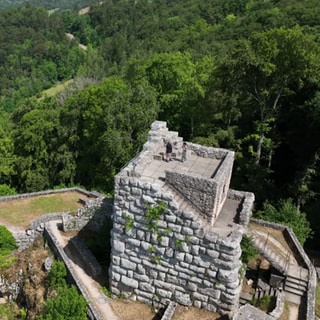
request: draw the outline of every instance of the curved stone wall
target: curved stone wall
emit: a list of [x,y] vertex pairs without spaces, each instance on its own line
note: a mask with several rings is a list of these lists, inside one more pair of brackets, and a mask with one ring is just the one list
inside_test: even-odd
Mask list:
[[317,280],[316,271],[314,267],[309,258],[305,252],[291,228],[281,224],[266,221],[252,218],[251,221],[252,221],[263,226],[274,228],[279,230],[283,230],[285,236],[291,248],[300,258],[299,260],[303,262],[304,266],[306,266],[309,272],[309,277],[307,293],[306,310],[305,320],[315,320],[315,305],[316,295],[315,297],[316,292]]

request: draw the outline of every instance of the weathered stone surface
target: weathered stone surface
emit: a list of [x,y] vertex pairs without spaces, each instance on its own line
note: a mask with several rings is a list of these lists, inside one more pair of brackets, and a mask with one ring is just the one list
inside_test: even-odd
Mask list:
[[118,240],[113,240],[112,246],[113,250],[119,252],[119,253],[123,253],[125,250],[125,244],[122,242]]
[[139,287],[139,289],[146,292],[153,293],[155,292],[155,287],[146,282],[140,282]]
[[53,262],[52,258],[50,257],[48,257],[45,259],[44,266],[45,271],[49,272],[51,269]]
[[121,279],[122,283],[129,287],[136,288],[140,287],[139,286],[139,285],[138,281],[135,280],[131,278],[125,277],[127,276],[122,276]]
[[[130,164],[119,173],[122,179],[115,187],[115,222],[124,209],[129,206],[129,214],[133,214],[134,224],[132,233],[128,234],[121,233],[121,228],[115,229],[117,245],[117,250],[113,250],[112,255],[121,255],[121,268],[125,269],[126,277],[122,276],[120,281],[115,281],[110,285],[129,291],[133,288],[138,300],[147,301],[156,305],[162,306],[172,300],[187,306],[192,304],[214,310],[218,307],[218,301],[223,290],[225,290],[223,310],[228,309],[224,305],[230,301],[232,296],[236,296],[236,291],[240,284],[237,277],[240,241],[238,231],[231,233],[230,238],[221,237],[210,229],[210,224],[215,216],[214,210],[220,206],[215,203],[218,199],[225,199],[226,191],[222,187],[228,190],[234,154],[226,150],[202,147],[198,145],[190,144],[193,154],[213,159],[223,159],[224,162],[215,173],[215,177],[208,179],[191,174],[171,170],[169,166],[165,173],[165,186],[163,190],[156,182],[149,179],[143,180],[143,172],[149,162],[153,160],[153,155],[159,152],[159,143],[163,143],[163,139],[170,137],[179,144],[178,135],[167,130],[166,126],[161,125],[152,130],[142,152],[136,159],[135,172],[141,174],[141,178],[131,182],[132,168]],[[154,206],[161,201],[167,205],[166,210],[155,219],[152,228],[146,220],[146,202]],[[201,211],[201,217],[196,210],[182,210],[181,201],[176,198],[172,186],[184,197],[189,200]],[[158,130],[161,126],[161,136],[157,137]],[[143,285],[137,288],[134,280]],[[125,225],[124,221],[116,222]]]
[[122,258],[121,260],[121,264],[120,264],[122,268],[123,268],[131,270],[135,270],[136,268],[136,264],[126,259]]
[[217,278],[220,282],[231,283],[237,281],[238,277],[238,271],[232,270],[225,270],[221,269],[218,271]]
[[176,291],[175,294],[175,300],[180,304],[186,306],[191,306],[192,304],[192,302],[189,294],[181,293],[183,292]]

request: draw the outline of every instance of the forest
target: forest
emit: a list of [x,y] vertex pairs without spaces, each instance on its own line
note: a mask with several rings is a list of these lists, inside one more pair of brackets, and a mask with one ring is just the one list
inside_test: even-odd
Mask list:
[[[317,0],[154,0],[110,0],[92,3],[88,14],[78,14],[80,1],[73,3],[77,10],[60,6],[59,10],[50,11],[46,1],[39,1],[35,7],[32,2],[0,10],[0,194],[4,195],[77,185],[107,193],[112,193],[114,175],[141,150],[151,123],[157,119],[167,121],[169,129],[179,131],[185,140],[209,146],[226,148],[235,151],[236,157],[231,188],[255,192],[256,201],[254,215],[284,223],[292,227],[303,244],[312,249],[320,245],[320,226],[317,222],[320,206],[319,160],[320,152],[320,22],[320,7]],[[43,93],[59,84],[65,88],[52,95]]]

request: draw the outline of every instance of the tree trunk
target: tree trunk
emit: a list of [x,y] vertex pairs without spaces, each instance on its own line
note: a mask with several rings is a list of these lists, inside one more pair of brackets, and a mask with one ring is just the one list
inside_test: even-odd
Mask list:
[[255,163],[256,164],[258,165],[259,164],[261,159],[261,155],[262,147],[264,139],[264,132],[262,132],[264,131],[260,132],[260,136],[258,141],[257,148]]

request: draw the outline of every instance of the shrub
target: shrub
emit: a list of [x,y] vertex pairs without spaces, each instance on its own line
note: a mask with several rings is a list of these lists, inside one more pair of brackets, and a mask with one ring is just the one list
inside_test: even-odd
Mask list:
[[55,297],[47,299],[42,315],[40,316],[40,320],[87,320],[87,303],[83,296],[79,294],[75,286],[71,286],[70,288],[62,287],[58,289],[58,293]]
[[64,262],[57,260],[55,261],[54,261],[48,276],[48,283],[49,287],[65,287],[66,285],[66,281],[67,271]]
[[247,264],[249,260],[254,259],[256,259],[258,256],[258,252],[253,246],[252,242],[252,238],[248,236],[244,235],[241,242],[241,247],[242,251],[241,258],[242,261]]

